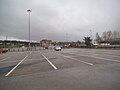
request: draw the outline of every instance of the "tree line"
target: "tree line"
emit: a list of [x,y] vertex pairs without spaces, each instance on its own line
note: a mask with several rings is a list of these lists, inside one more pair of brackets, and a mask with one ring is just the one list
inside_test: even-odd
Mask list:
[[99,43],[110,43],[112,45],[120,44],[120,31],[114,30],[115,31],[108,30],[110,31],[106,31],[101,34],[101,37],[97,31],[96,36],[96,42]]

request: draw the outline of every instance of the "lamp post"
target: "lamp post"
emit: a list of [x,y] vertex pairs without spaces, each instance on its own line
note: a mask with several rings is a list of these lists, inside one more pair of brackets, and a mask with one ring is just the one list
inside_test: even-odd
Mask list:
[[29,49],[30,47],[30,12],[33,12],[29,9],[27,10],[29,19],[28,21],[29,27]]

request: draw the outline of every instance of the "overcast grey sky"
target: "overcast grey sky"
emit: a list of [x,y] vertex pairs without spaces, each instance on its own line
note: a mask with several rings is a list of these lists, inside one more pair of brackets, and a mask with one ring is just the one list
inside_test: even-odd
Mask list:
[[96,32],[102,33],[103,31],[114,30],[120,30],[120,0],[0,0],[0,38],[5,38],[2,36],[7,36],[8,38],[12,37],[15,38],[28,40],[28,14],[27,9],[31,9],[32,10],[31,15],[31,39],[34,40],[38,41],[42,39],[51,39],[55,41],[60,40],[58,41],[62,41],[69,40],[67,41],[78,40],[82,40],[84,36],[89,36],[90,34],[90,30],[92,30],[93,38]]

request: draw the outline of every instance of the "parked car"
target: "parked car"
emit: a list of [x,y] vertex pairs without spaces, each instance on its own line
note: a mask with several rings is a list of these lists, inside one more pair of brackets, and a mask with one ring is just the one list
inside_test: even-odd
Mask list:
[[43,47],[46,49],[48,49],[48,46],[45,46],[47,47]]
[[4,53],[8,52],[8,49],[6,48],[0,48],[0,53]]
[[55,46],[55,51],[61,51],[62,48],[58,46],[56,48]]

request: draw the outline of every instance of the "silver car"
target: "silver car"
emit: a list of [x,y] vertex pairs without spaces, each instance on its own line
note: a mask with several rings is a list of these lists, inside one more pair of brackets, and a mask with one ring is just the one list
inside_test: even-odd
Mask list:
[[62,48],[58,46],[59,47],[55,47],[55,51],[61,51]]

